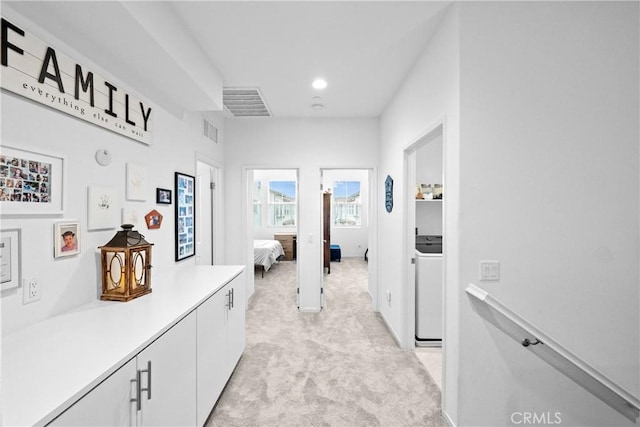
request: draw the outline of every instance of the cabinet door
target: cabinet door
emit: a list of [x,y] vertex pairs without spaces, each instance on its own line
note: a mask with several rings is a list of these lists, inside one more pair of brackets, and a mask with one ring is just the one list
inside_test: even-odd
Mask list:
[[136,426],[136,412],[135,403],[130,401],[135,395],[136,364],[135,358],[119,369],[92,390],[48,425],[53,426]]
[[[146,370],[151,362],[151,372],[142,372],[142,387],[150,387],[151,394],[145,391],[141,394],[142,410],[138,412],[138,426],[179,426],[196,425],[196,313],[191,313],[166,332],[141,352],[137,355],[137,370]],[[149,385],[149,376],[151,381]]]
[[228,298],[229,288],[227,284],[198,307],[196,311],[197,317],[197,424],[203,426],[223,389],[227,379],[225,371],[227,347],[227,334]]
[[232,289],[232,307],[228,315],[228,345],[229,349],[228,368],[228,376],[232,373],[245,348],[245,314],[246,310],[245,287],[245,276],[243,272],[233,280],[229,285]]

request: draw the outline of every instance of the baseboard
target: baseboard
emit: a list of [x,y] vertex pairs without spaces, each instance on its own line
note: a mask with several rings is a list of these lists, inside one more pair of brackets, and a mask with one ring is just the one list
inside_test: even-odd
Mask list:
[[442,417],[445,421],[450,427],[456,427],[456,425],[448,414],[444,411],[442,411]]
[[321,311],[320,308],[314,307],[299,307],[299,311],[302,313],[318,313]]
[[398,346],[398,347],[402,348],[402,342],[393,329],[382,312],[378,312],[389,332]]

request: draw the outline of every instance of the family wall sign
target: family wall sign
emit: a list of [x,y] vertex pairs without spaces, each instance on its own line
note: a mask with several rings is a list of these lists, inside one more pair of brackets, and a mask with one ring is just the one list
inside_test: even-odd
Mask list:
[[1,21],[1,54],[0,87],[60,111],[110,130],[148,145],[152,142],[152,109],[119,87],[66,56],[3,17]]

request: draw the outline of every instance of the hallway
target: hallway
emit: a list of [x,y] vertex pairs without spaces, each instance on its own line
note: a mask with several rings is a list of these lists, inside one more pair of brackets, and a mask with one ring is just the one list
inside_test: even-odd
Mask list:
[[206,426],[311,426],[315,425],[344,426],[445,426],[440,416],[440,391],[412,351],[399,349],[379,317],[371,311],[369,297],[366,291],[366,264],[362,259],[347,259],[332,264],[332,273],[325,276],[326,307],[319,314],[300,314],[296,307],[295,262],[282,262],[273,266],[263,279],[257,277],[255,294],[247,312],[247,345],[246,350]]

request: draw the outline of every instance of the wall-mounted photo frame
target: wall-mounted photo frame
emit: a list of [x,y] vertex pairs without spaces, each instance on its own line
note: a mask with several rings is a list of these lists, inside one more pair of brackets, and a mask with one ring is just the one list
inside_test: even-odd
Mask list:
[[147,167],[133,163],[126,163],[126,196],[127,200],[146,201],[147,193]]
[[21,279],[21,249],[21,229],[17,228],[15,229],[8,229],[0,230],[0,279],[2,291],[19,287]]
[[66,257],[79,254],[81,250],[81,241],[80,224],[77,222],[65,222],[54,224],[54,258]]
[[175,193],[176,197],[175,208],[175,260],[179,261],[195,255],[195,180],[194,176],[189,175],[178,172],[175,172]]
[[140,214],[137,208],[131,207],[122,207],[122,217],[121,224],[131,224],[135,226],[139,225],[140,219]]
[[161,226],[163,218],[163,216],[161,213],[154,209],[154,210],[150,211],[145,217],[146,224],[148,229],[159,229]]
[[119,224],[118,217],[119,209],[117,201],[118,192],[115,188],[92,186],[88,188],[88,196],[87,207],[88,217],[87,230],[110,229],[116,228]]
[[0,212],[4,215],[61,215],[64,210],[64,193],[65,157],[53,155],[2,145],[0,149]]
[[156,203],[159,204],[171,204],[172,202],[172,194],[171,190],[167,189],[160,188],[156,188]]

